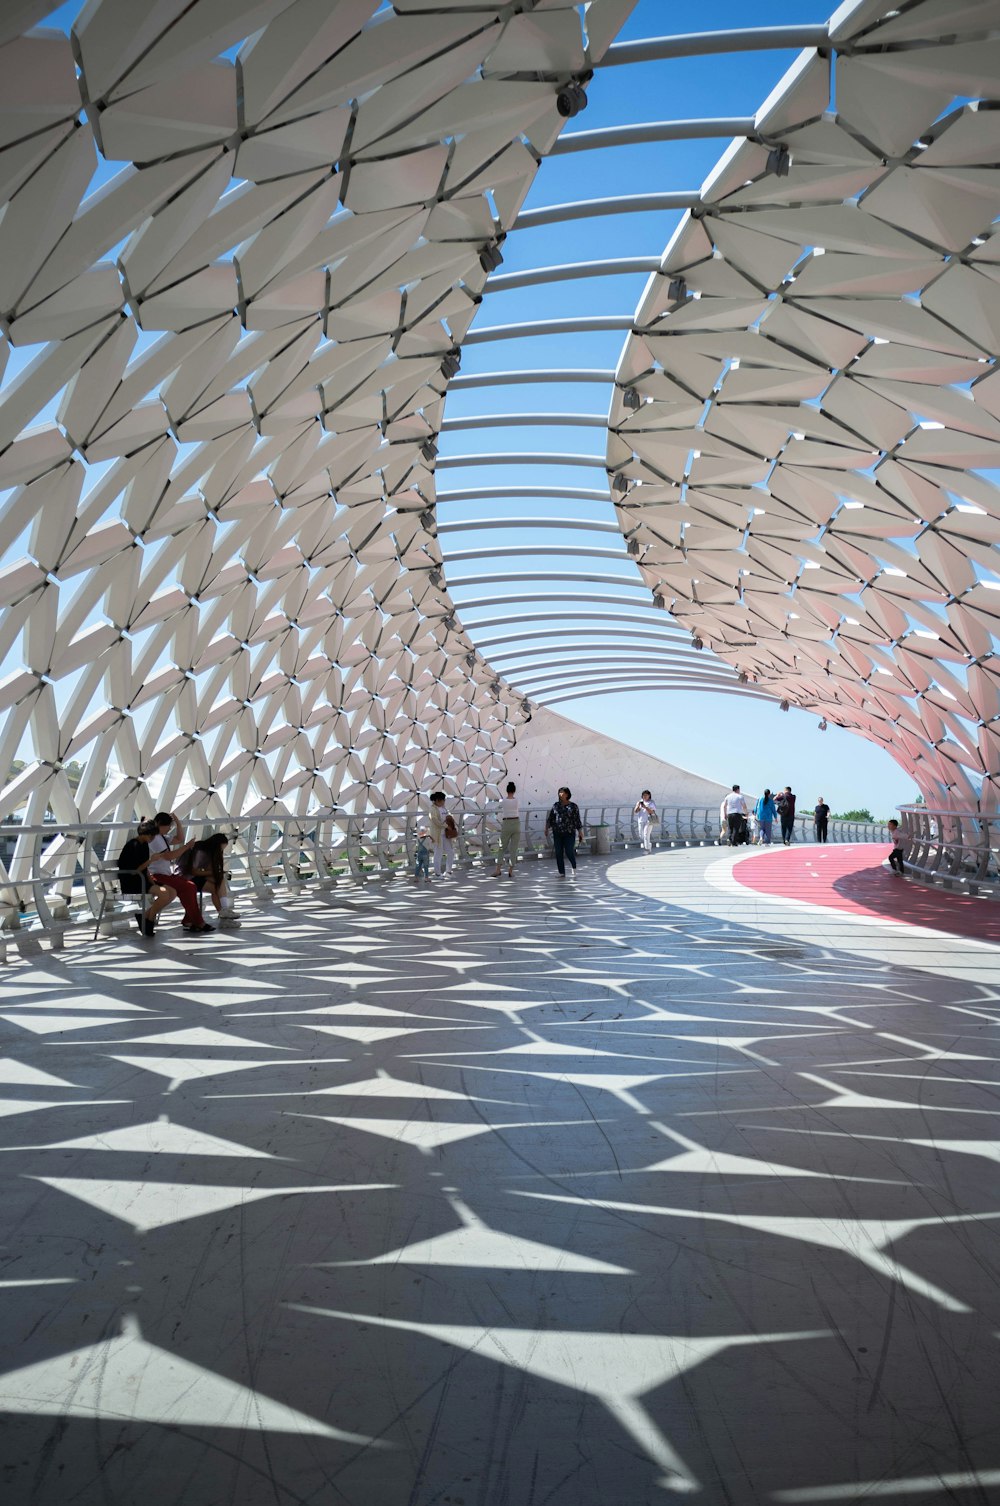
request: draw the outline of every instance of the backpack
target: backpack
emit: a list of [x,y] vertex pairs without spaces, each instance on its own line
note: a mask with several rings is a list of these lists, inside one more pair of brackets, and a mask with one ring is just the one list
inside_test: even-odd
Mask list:
[[127,839],[117,858],[120,891],[124,894],[136,894],[143,893],[145,889],[145,875],[134,871],[148,858],[148,844],[136,837]]
[[445,819],[444,828],[444,835],[449,840],[456,840],[458,833],[457,826],[452,816],[448,814]]

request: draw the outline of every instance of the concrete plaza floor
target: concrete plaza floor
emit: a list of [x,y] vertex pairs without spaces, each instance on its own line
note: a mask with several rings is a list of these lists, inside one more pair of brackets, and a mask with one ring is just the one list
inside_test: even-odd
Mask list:
[[242,930],[197,940],[167,926],[154,942],[126,936],[14,962],[0,972],[0,1139],[3,1191],[0,1481],[4,1506],[642,1506],[686,1493],[709,1506],[867,1501],[984,1503],[1000,1501],[1000,1094],[1000,945],[812,904],[807,880],[789,899],[748,889],[730,871],[743,856],[697,850],[582,862],[576,882],[535,861],[509,880],[469,874],[421,891],[402,883],[252,912]]

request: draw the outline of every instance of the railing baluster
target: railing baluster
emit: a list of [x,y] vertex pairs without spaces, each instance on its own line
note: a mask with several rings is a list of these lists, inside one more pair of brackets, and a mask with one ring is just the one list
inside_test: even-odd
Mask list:
[[[385,878],[410,869],[416,832],[426,819],[419,809],[410,808],[349,814],[333,810],[305,816],[205,819],[185,814],[187,830],[228,828],[232,840],[228,859],[238,883],[241,878],[258,901],[273,900],[272,871],[290,894],[331,886],[340,867],[359,885],[368,881],[370,865]],[[18,934],[43,935],[55,946],[76,921],[92,923],[101,912],[107,885],[98,870],[113,871],[115,858],[135,823],[117,822],[31,825],[8,822],[0,826],[9,857],[6,872],[0,861],[0,914],[3,918],[0,959]],[[908,873],[913,877],[1000,898],[1000,813],[900,807]],[[716,841],[716,815],[711,807],[660,807],[659,847]],[[488,860],[497,825],[495,808],[478,806],[455,811],[459,831],[458,852],[465,867]],[[634,841],[632,805],[584,807],[582,817],[589,836],[602,826],[609,831],[612,847],[630,847]],[[548,805],[522,808],[522,852],[526,858],[552,852],[543,830]],[[889,843],[885,823],[829,820],[829,840],[840,842]],[[796,815],[796,840],[810,842],[810,815]],[[121,905],[103,906],[107,926],[121,925]]]

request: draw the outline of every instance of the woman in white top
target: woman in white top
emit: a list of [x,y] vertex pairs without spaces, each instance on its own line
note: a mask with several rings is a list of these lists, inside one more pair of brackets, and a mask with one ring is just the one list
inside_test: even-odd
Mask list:
[[515,863],[520,844],[520,817],[519,806],[516,796],[516,785],[511,781],[506,784],[506,797],[500,801],[501,829],[500,844],[496,859],[495,877],[501,876],[501,869],[506,856],[508,877],[512,878]]
[[644,851],[652,852],[651,828],[657,818],[656,805],[649,790],[643,790],[639,800],[634,807],[640,840]]

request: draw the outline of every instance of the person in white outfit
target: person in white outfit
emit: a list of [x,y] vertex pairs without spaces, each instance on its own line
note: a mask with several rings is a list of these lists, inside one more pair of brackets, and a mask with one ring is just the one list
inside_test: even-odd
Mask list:
[[652,852],[652,839],[651,835],[652,827],[657,818],[656,805],[649,790],[643,790],[639,799],[633,809],[636,816],[640,842],[645,852]]
[[430,833],[435,855],[435,873],[438,878],[444,877],[454,864],[455,839],[458,833],[453,817],[445,810],[446,795],[441,790],[431,794]]
[[512,878],[520,844],[520,835],[521,829],[519,803],[516,797],[516,784],[512,781],[507,783],[505,798],[500,801],[500,816],[501,820],[500,843],[496,858],[495,878],[501,876],[502,865],[506,862],[509,877]]
[[746,819],[749,813],[748,804],[738,784],[733,786],[731,791],[724,802],[730,845],[738,845],[741,840],[745,840]]

